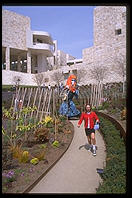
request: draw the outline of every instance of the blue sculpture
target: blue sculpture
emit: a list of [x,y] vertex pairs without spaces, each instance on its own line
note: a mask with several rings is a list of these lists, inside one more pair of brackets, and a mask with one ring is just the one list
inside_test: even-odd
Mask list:
[[[71,79],[71,85],[69,82],[68,86],[67,84],[65,88],[66,92],[64,96],[63,101],[60,107],[59,112],[60,115],[64,115],[70,118],[71,117],[75,117],[80,115],[80,111],[77,109],[76,108],[76,107],[73,101],[72,100],[75,95],[76,100],[77,99],[78,99],[79,92],[76,88],[76,77],[73,75],[72,75],[68,78],[67,82],[69,80],[70,82]],[[70,77],[70,80],[69,79]]]

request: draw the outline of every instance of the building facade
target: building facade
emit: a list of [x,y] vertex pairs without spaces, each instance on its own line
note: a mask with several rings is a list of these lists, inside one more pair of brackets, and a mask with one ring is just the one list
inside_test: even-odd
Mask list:
[[33,75],[37,73],[47,72],[49,70],[53,70],[56,64],[60,66],[65,65],[68,59],[75,58],[57,49],[57,41],[52,39],[51,35],[47,32],[41,31],[32,31],[30,26],[31,22],[29,17],[21,15],[11,11],[6,10],[2,10],[2,84],[13,84],[15,76],[17,76],[22,79],[21,82],[24,85],[35,85],[32,79]]
[[94,9],[94,17],[93,21],[94,25],[94,44],[93,46],[89,48],[83,49],[82,55],[83,61],[84,66],[88,69],[92,68],[96,66],[105,67],[107,67],[109,74],[108,76],[107,74],[107,79],[103,80],[106,82],[115,81],[122,81],[122,79],[121,75],[118,75],[118,71],[116,74],[116,68],[117,60],[124,61],[122,62],[126,63],[126,7],[124,6],[99,6]]
[[46,32],[40,31],[32,31],[30,27],[30,18],[15,13],[7,10],[2,10],[2,78],[2,84],[13,84],[13,80],[15,76],[22,77],[21,84],[26,85],[36,85],[33,78],[36,73],[47,73],[49,79],[48,83],[52,84],[52,76],[54,71],[56,72],[57,69],[65,75],[65,79],[71,73],[77,74],[81,71],[86,70],[87,74],[82,78],[80,84],[84,84],[95,83],[96,81],[90,74],[90,70],[97,66],[101,68],[102,67],[107,68],[107,76],[103,80],[104,83],[109,82],[118,82],[122,81],[122,77],[117,70],[116,66],[119,61],[126,64],[126,13],[127,11],[125,6],[97,6],[94,10],[94,15],[93,19],[94,27],[94,44],[92,47],[88,48],[82,50],[82,59],[76,59],[72,56],[58,49],[58,45],[56,40],[53,40],[50,34]]
[[52,39],[49,33],[41,31],[31,31],[30,24],[30,18],[15,13],[7,10],[2,10],[2,63],[3,69],[8,70],[21,72],[28,73],[38,73],[42,72],[47,71],[48,68],[47,63],[47,57],[49,57],[53,56],[54,50],[53,51],[54,44]]

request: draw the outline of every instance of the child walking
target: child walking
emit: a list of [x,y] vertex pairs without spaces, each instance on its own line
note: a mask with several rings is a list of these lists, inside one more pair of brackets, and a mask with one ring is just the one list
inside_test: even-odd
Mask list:
[[90,145],[91,150],[94,156],[96,156],[96,146],[95,131],[94,126],[96,121],[96,124],[99,124],[99,119],[95,112],[91,111],[91,105],[87,104],[85,107],[85,112],[82,113],[80,119],[78,123],[78,126],[79,128],[81,124],[84,119],[84,124],[86,136],[87,136],[88,142]]

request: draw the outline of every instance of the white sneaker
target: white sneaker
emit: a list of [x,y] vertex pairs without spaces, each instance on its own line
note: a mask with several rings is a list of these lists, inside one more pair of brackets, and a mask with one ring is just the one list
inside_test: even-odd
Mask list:
[[92,149],[92,152],[95,157],[96,155],[96,149]]

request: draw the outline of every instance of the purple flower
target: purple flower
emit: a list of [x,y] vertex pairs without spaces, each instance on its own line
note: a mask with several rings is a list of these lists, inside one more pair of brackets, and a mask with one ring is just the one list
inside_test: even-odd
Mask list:
[[12,178],[14,175],[14,171],[10,171],[7,173],[2,173],[2,177],[3,176],[7,178]]
[[8,178],[12,178],[12,175],[8,174],[5,176]]
[[14,171],[9,171],[6,176],[8,178],[12,178],[14,175]]
[[15,174],[14,176],[14,171],[10,171],[6,173],[2,173],[2,177],[3,176],[6,178],[7,182],[11,182],[15,180],[15,176],[14,178]]
[[9,171],[8,174],[10,175],[14,175],[14,171]]

